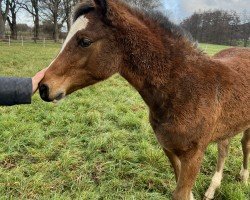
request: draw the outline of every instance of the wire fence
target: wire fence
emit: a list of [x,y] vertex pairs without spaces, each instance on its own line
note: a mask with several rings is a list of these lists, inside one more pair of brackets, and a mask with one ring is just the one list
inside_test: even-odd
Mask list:
[[[42,47],[50,46],[61,45],[64,43],[65,39],[59,39],[58,42],[56,42],[51,38],[46,37],[42,37],[38,39],[34,40],[34,38],[27,36],[18,36],[18,39],[16,40],[12,39],[8,34],[7,36],[6,34],[5,39],[0,39],[0,46],[27,46],[36,44],[41,46]],[[243,45],[243,43],[241,42],[242,43],[237,46],[242,47]],[[207,49],[207,45],[205,48],[205,52]],[[249,48],[250,46],[250,42],[248,46]],[[223,44],[222,46],[224,46]]]
[[0,46],[28,46],[32,44],[40,45],[42,47],[50,46],[61,45],[64,43],[64,39],[61,39],[57,42],[53,41],[55,40],[45,38],[41,39],[33,40],[32,38],[28,38],[22,37],[18,38],[18,40],[13,40],[10,36],[6,36],[6,38],[2,40],[0,40]]

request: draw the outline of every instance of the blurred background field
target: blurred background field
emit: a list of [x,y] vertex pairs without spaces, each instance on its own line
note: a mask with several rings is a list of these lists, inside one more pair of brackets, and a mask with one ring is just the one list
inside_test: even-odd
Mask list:
[[[147,108],[136,91],[123,79],[118,74],[111,79],[75,93],[56,105],[43,102],[37,94],[33,97],[33,105],[9,107],[0,107],[0,199],[99,199],[171,199],[171,194],[175,187],[174,175],[170,166],[160,147],[157,143],[148,121],[148,113]],[[59,50],[61,45],[52,43],[44,48],[42,43],[36,44],[27,44],[23,46],[19,42],[8,47],[8,43],[0,43],[0,76],[9,76],[30,77],[39,70],[49,65]],[[240,140],[241,134],[231,142],[230,155],[226,163],[224,179],[221,188],[216,194],[216,200],[250,200],[250,186],[244,186],[239,180],[238,176],[242,163],[242,154]],[[196,199],[201,199],[209,185],[216,165],[217,151],[216,145],[210,145],[203,163],[201,172],[194,188]],[[200,47],[210,55],[228,47],[224,46],[201,44]]]

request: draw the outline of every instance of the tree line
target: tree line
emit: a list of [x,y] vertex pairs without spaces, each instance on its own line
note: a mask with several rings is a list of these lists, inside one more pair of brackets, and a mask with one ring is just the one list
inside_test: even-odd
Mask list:
[[[8,23],[10,30],[11,34],[11,38],[17,39],[18,31],[18,27],[26,30],[29,28],[23,24],[17,24],[17,13],[25,11],[29,14],[33,21],[33,37],[35,41],[39,38],[42,31],[51,34],[56,43],[59,39],[60,30],[66,23],[67,32],[70,28],[71,24],[71,15],[73,8],[79,0],[0,0],[0,39],[5,37],[6,27],[6,23]],[[161,6],[160,0],[123,0],[135,6],[141,7],[147,9],[154,9]]]
[[234,46],[239,44],[241,41],[245,47],[248,46],[249,41],[250,37],[250,14],[245,11],[241,14],[239,14],[234,11],[230,11],[216,10],[212,11],[207,11],[196,13],[181,22],[182,27],[190,32],[194,39],[200,42],[206,43],[221,44]]

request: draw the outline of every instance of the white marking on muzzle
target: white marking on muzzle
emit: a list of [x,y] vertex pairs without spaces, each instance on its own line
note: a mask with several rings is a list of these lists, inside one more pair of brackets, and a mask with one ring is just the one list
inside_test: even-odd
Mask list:
[[55,59],[50,63],[49,67],[53,64],[56,59],[58,58],[65,48],[66,47],[68,43],[78,31],[86,29],[87,26],[89,21],[85,16],[82,16],[80,17],[73,23],[71,28],[69,32],[63,45],[61,50]]

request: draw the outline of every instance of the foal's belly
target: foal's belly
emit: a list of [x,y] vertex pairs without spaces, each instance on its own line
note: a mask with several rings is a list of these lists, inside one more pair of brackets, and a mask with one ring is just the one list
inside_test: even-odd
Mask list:
[[241,133],[250,128],[250,121],[248,120],[244,120],[246,121],[235,122],[235,124],[233,125],[223,125],[220,129],[220,126],[216,131],[212,140],[212,141],[216,141],[223,140],[229,138],[231,138],[235,136],[240,133]]
[[181,152],[187,151],[195,146],[197,147],[200,146],[207,146],[205,145],[209,143],[211,136],[204,131],[194,129],[192,132],[186,131],[179,131],[182,129],[177,125],[179,124],[172,124],[170,125],[166,123],[159,123],[155,122],[151,117],[150,122],[159,143],[162,147],[163,148],[172,152]]
[[229,101],[226,106],[225,106],[216,126],[215,131],[213,135],[213,141],[229,138],[234,136],[250,128],[250,98],[249,100],[245,99],[247,100],[240,102],[231,102]]

